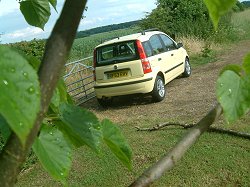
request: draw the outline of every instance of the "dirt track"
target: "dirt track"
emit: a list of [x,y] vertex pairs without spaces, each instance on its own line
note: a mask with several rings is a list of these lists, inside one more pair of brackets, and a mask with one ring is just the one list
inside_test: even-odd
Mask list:
[[199,67],[193,70],[191,77],[187,78],[180,78],[174,80],[166,86],[167,94],[164,101],[157,103],[151,103],[151,97],[131,96],[115,98],[114,101],[113,106],[106,109],[101,108],[95,99],[83,105],[85,107],[96,113],[99,118],[108,118],[115,122],[124,122],[132,120],[135,122],[145,118],[157,119],[158,122],[165,121],[174,121],[176,120],[186,122],[196,122],[203,115],[216,103],[215,90],[215,84],[220,71],[226,64],[238,63],[238,64],[242,63],[243,57],[250,52],[250,41],[243,41],[234,46],[229,50],[218,58],[216,62],[207,64]]

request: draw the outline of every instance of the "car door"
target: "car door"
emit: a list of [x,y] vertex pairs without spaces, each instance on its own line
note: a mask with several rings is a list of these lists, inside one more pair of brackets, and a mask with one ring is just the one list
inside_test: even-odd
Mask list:
[[181,55],[178,53],[180,53],[174,41],[166,35],[162,34],[159,35],[163,43],[165,49],[164,58],[166,62],[165,67],[166,65],[165,77],[167,81],[171,81],[172,79],[176,77],[182,72],[183,72],[184,67],[184,59],[181,59]]
[[150,45],[152,48],[152,56],[150,60],[151,66],[154,72],[158,72],[160,71],[164,73],[169,68],[171,68],[171,64],[167,63],[165,63],[169,60],[166,58],[171,58],[169,57],[171,56],[167,57],[165,53],[165,49],[161,40],[157,33],[156,35],[151,36],[149,40]]

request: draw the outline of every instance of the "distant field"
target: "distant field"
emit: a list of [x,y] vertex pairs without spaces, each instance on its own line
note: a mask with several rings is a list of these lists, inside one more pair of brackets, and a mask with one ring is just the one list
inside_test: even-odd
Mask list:
[[134,33],[140,31],[139,27],[134,27],[132,28],[116,30],[114,31],[101,33],[78,39],[75,39],[70,55],[69,60],[70,62],[84,58],[93,55],[93,51],[94,47],[101,43],[101,41],[115,37],[123,36],[125,35]]

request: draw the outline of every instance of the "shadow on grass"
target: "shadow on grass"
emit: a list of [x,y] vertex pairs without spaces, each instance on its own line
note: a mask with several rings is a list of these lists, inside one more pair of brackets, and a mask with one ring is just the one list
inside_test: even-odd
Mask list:
[[114,97],[112,102],[109,106],[105,107],[101,106],[98,102],[96,98],[94,98],[91,100],[81,105],[82,107],[90,109],[94,109],[98,111],[101,111],[109,109],[117,109],[128,108],[135,105],[145,105],[153,103],[152,97],[148,94],[134,94],[132,95],[120,96]]

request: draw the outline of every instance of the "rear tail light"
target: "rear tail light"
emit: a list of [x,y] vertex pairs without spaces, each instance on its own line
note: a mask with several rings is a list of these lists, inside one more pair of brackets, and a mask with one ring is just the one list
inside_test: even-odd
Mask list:
[[96,65],[97,61],[96,63],[97,58],[97,54],[96,49],[94,49],[93,60],[93,69],[94,67],[93,71],[94,81],[96,81],[96,73],[95,68],[96,70]]
[[136,40],[136,42],[138,50],[139,56],[141,60],[142,66],[144,73],[145,74],[152,72],[151,66],[149,61],[146,55],[143,47],[141,42],[138,40]]

